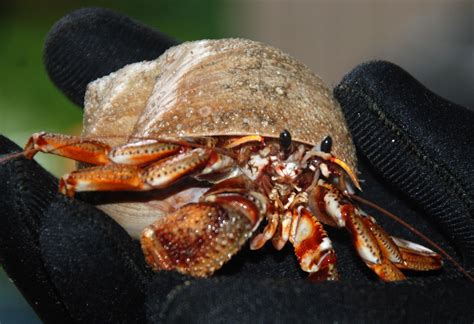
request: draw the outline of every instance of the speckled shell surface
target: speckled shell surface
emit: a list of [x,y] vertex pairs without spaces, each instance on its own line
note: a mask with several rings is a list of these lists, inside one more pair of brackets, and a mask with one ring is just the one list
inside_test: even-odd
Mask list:
[[158,138],[190,136],[205,136],[257,134],[277,138],[283,129],[289,130],[295,141],[316,145],[328,134],[333,138],[333,154],[345,161],[354,169],[356,168],[355,150],[341,110],[331,91],[320,78],[311,72],[306,66],[279,50],[261,43],[242,39],[224,39],[188,42],[171,48],[156,60],[131,64],[90,84],[85,99],[84,136],[105,138],[113,145],[144,137]]
[[[258,134],[277,138],[284,129],[290,130],[293,140],[316,146],[329,134],[333,140],[332,153],[349,164],[352,169],[356,169],[355,149],[340,107],[323,81],[302,64],[279,50],[254,41],[239,39],[191,41],[172,48],[155,60],[134,63],[90,83],[85,96],[83,136],[115,145],[131,142],[144,138],[170,138],[206,136]],[[188,188],[169,197],[157,197],[146,202],[127,202],[107,203],[98,206],[125,228],[132,237],[138,238],[142,229],[164,215],[185,204],[198,199],[203,190]]]

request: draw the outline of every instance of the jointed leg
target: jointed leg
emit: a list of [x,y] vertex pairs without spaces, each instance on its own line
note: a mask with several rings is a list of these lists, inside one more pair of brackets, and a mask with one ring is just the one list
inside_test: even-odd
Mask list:
[[304,208],[293,209],[292,232],[289,239],[293,246],[302,270],[309,273],[309,279],[314,281],[333,280],[338,280],[338,274],[336,264],[336,255],[331,242],[326,233],[322,225],[310,211]]
[[274,236],[276,231],[278,227],[279,219],[279,214],[275,211],[270,213],[269,213],[267,217],[267,223],[262,233],[257,234],[251,241],[250,244],[250,249],[254,250],[259,249],[269,240]]
[[114,163],[118,164],[135,165],[143,165],[166,157],[178,153],[185,148],[181,145],[153,140],[144,140],[115,147],[111,147],[108,145],[99,141],[84,139],[78,136],[72,136],[52,133],[40,132],[32,135],[29,139],[25,147],[25,156],[30,159],[38,152],[50,153],[72,159],[78,161],[96,165],[102,165]]
[[336,267],[336,256],[329,238],[322,225],[310,211],[302,207],[296,207],[288,210],[281,217],[276,213],[271,213],[267,220],[268,222],[263,232],[255,236],[251,243],[251,248],[256,249],[260,248],[271,238],[274,245],[278,250],[282,249],[288,240],[293,244],[296,255],[302,270],[309,273],[309,279],[314,281],[335,280],[339,279]]
[[96,191],[139,190],[148,190],[152,188],[142,179],[141,171],[137,166],[132,166],[111,164],[107,165],[99,166],[77,170],[65,175],[60,179],[59,190],[62,193],[70,197],[74,196],[75,192],[88,191]]
[[118,164],[111,164],[84,169],[72,172],[62,177],[60,183],[60,191],[72,197],[76,191],[101,191],[130,190],[139,191],[163,188],[172,184],[186,176],[193,175],[199,175],[204,173],[222,169],[226,170],[232,162],[228,157],[221,156],[209,149],[197,148],[179,154],[175,156],[163,159],[149,165],[143,168],[139,166]]
[[112,148],[108,145],[98,141],[84,140],[79,137],[59,134],[41,132],[33,134],[29,139],[25,147],[25,156],[30,159],[33,158],[36,153],[41,152],[54,154],[78,161],[96,165],[103,165],[109,163],[108,153]]
[[313,210],[318,216],[320,220],[331,220],[327,223],[341,227],[346,227],[352,236],[354,244],[358,253],[368,267],[372,269],[382,280],[389,281],[401,280],[405,279],[404,274],[398,269],[428,270],[439,269],[442,264],[440,257],[438,254],[426,248],[414,243],[398,239],[391,237],[377,224],[373,218],[365,214],[333,186],[319,179],[318,185],[310,195],[310,199],[313,199],[312,206]]

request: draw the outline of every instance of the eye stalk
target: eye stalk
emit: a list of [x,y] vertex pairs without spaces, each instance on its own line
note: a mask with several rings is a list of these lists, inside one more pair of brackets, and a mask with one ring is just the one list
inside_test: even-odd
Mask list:
[[[320,147],[321,152],[330,153],[332,148],[332,139],[330,136],[326,136],[322,141]],[[280,137],[281,139],[281,134]]]
[[283,150],[284,151],[288,151],[292,143],[292,140],[291,135],[289,131],[285,129],[280,133],[279,138],[280,145]]

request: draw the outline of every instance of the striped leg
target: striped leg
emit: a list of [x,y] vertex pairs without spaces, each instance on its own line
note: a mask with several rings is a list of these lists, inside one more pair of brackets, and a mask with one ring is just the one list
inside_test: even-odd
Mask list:
[[376,223],[375,219],[365,214],[337,189],[333,186],[320,180],[317,187],[310,195],[312,202],[310,206],[320,219],[338,227],[344,227],[351,233],[354,245],[359,255],[366,264],[370,268],[384,281],[390,281],[405,280],[405,275],[398,269],[427,270],[439,269],[442,265],[440,256],[426,247],[407,241],[391,237]]
[[130,190],[139,191],[165,188],[171,185],[186,176],[206,174],[221,170],[226,170],[231,166],[233,161],[229,158],[218,154],[209,149],[197,148],[155,162],[144,168],[135,165],[111,164],[78,170],[65,175],[61,178],[60,185],[60,191],[70,196],[79,191],[101,191]]
[[321,223],[316,218],[307,208],[295,208],[293,212],[291,231],[289,239],[293,246],[302,270],[309,273],[309,279],[313,281],[338,280],[338,275],[336,264],[336,255],[331,242]]
[[96,165],[103,165],[110,162],[108,154],[112,148],[108,145],[99,141],[85,140],[79,137],[52,133],[41,132],[31,135],[25,147],[24,153],[27,158],[32,159],[36,153],[40,152],[49,153],[73,159],[77,161],[83,162]]

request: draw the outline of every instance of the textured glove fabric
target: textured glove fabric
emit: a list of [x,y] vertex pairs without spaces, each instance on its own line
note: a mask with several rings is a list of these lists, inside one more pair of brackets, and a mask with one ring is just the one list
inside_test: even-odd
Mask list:
[[[19,159],[0,164],[0,262],[21,292],[44,321],[51,322],[59,320],[67,320],[71,318],[55,288],[50,278],[41,255],[41,248],[39,244],[39,237],[44,213],[57,193],[57,181],[36,163]],[[4,137],[0,135],[0,155],[20,151],[18,147]]]
[[[196,279],[166,271],[152,273],[145,264],[138,242],[134,241],[110,218],[92,206],[94,194],[81,194],[73,200],[57,193],[57,181],[33,161],[20,158],[0,163],[0,262],[42,319],[47,322],[286,322],[336,321],[341,322],[447,322],[473,322],[472,302],[474,295],[473,286],[448,260],[440,271],[425,273],[409,272],[409,281],[396,283],[382,283],[357,256],[346,230],[327,229],[337,251],[341,282],[309,283],[300,269],[290,245],[278,252],[269,245],[258,251],[250,251],[248,245],[210,279]],[[361,179],[365,180],[363,196],[394,212],[428,236],[469,269],[473,264],[473,155],[472,112],[448,102],[430,92],[399,67],[385,62],[371,62],[360,66],[346,76],[334,92],[345,112],[359,152]],[[50,32],[45,49],[45,64],[52,80],[74,103],[82,105],[86,83],[132,62],[155,58],[175,41],[110,10],[91,8],[77,11],[59,21]],[[419,238],[395,222],[366,208],[390,234],[422,243]],[[0,155],[20,150],[4,137],[0,137]]]
[[52,28],[45,42],[44,55],[44,64],[51,79],[72,102],[82,107],[87,84],[94,80],[117,70],[128,64],[145,60],[151,60],[157,58],[168,48],[176,44],[175,40],[158,31],[145,26],[127,17],[106,9],[98,8],[84,8],[76,11],[59,20]]
[[394,186],[400,193],[421,208],[453,243],[462,256],[465,268],[473,269],[474,265],[474,159],[474,111],[458,106],[437,96],[424,87],[407,73],[395,65],[385,62],[372,62],[359,66],[347,76],[335,90],[336,97],[341,103],[359,152],[370,161],[372,169],[376,170],[384,180]]
[[392,283],[388,284],[351,282],[330,282],[313,284],[303,281],[256,280],[252,278],[228,278],[224,280],[202,280],[183,285],[173,291],[164,306],[156,307],[150,301],[149,318],[152,322],[177,323],[334,323],[443,323],[449,322],[468,323],[473,317],[473,312],[470,308],[474,294],[467,289],[464,282],[430,282],[422,285],[407,283]]

